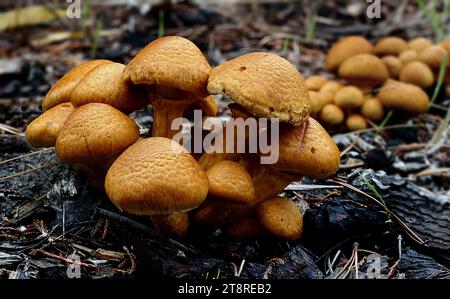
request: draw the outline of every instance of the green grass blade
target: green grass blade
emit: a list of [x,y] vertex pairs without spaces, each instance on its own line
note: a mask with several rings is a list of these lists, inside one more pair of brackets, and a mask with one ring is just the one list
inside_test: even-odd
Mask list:
[[437,98],[437,97],[445,79],[446,72],[446,68],[448,63],[448,55],[445,55],[443,59],[441,60],[438,77],[438,80],[433,93],[428,109],[430,109],[431,105],[434,103]]
[[158,34],[158,38],[165,36],[165,14],[164,10],[160,10],[159,13],[159,19]]
[[359,173],[358,174],[359,176],[364,183],[374,194],[380,201],[386,207],[385,201],[384,200],[380,194],[379,194],[374,185],[369,182],[364,176]]

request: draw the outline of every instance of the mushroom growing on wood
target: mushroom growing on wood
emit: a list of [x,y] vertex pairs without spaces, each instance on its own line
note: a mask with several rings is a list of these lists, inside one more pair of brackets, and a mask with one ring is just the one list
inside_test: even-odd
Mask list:
[[328,79],[322,76],[317,75],[309,77],[305,80],[305,84],[306,88],[310,91],[319,91],[328,81]]
[[[435,45],[428,47],[421,51],[418,56],[418,60],[426,64],[433,69],[437,70],[439,69],[441,64],[444,59],[448,54],[444,48],[440,45]],[[448,59],[446,67],[450,65],[450,61]]]
[[208,179],[206,173],[185,148],[171,139],[160,137],[150,137],[137,142],[124,151],[114,162],[107,173],[105,181],[105,188],[109,198],[117,208],[132,214],[154,216],[173,215],[164,219],[157,217],[158,220],[168,220],[170,225],[155,222],[158,229],[171,228],[165,233],[181,235],[185,234],[186,229],[178,229],[174,224],[179,223],[186,227],[183,221],[179,221],[180,217],[187,219],[182,214],[194,209],[200,205],[206,197],[208,192]]
[[58,134],[64,123],[68,117],[75,109],[71,103],[62,103],[46,111],[37,118],[30,123],[27,127],[25,133],[26,138],[29,144],[34,147],[51,147],[55,145]]
[[183,117],[185,111],[194,101],[202,100],[208,96],[206,87],[210,70],[210,66],[206,59],[194,43],[184,38],[176,36],[168,36],[158,39],[150,43],[135,56],[126,67],[123,73],[123,77],[126,82],[130,82],[147,86],[153,110],[153,123],[152,136],[172,138],[180,129],[171,130],[171,126],[174,119]]
[[382,58],[381,59],[386,66],[389,72],[390,77],[395,78],[397,78],[400,72],[403,65],[401,60],[400,59],[396,57],[391,55],[387,55]]
[[350,110],[356,108],[361,107],[364,101],[364,95],[362,91],[358,88],[354,86],[347,86],[342,88],[336,92],[334,100],[335,104],[342,108],[346,110]]
[[78,83],[72,91],[70,95],[70,100],[75,107],[90,103],[104,103],[110,105],[127,114],[145,107],[149,102],[148,96],[142,86],[133,85],[122,80],[122,75],[125,65],[118,63],[106,63],[98,66],[87,73]]
[[57,137],[56,142],[56,153],[61,161],[70,165],[76,169],[84,171],[95,185],[103,187],[103,183],[104,177],[109,166],[119,154],[139,139],[139,131],[137,126],[133,120],[123,113],[111,106],[101,103],[91,103],[82,106],[74,110],[66,120]]
[[[212,70],[208,82],[208,91],[212,94],[224,93],[241,106],[251,115],[258,117],[278,118],[280,122],[284,122],[297,126],[301,125],[307,119],[311,109],[310,101],[303,77],[293,65],[283,58],[272,53],[254,52],[233,59],[219,66]],[[207,169],[219,161],[226,159],[230,159],[230,154],[222,153],[218,150],[212,150],[212,152],[204,154],[199,161],[202,166]],[[226,141],[221,145],[226,149]],[[232,154],[231,156],[240,156],[237,154]]]
[[333,126],[338,125],[343,122],[344,118],[344,113],[340,107],[334,104],[326,104],[322,109],[320,113],[320,119],[326,123],[327,124]]
[[46,95],[43,100],[42,106],[44,111],[45,111],[59,104],[66,102],[70,102],[70,95],[73,89],[84,76],[85,75],[97,66],[108,63],[112,62],[108,60],[93,60],[81,64],[73,68],[67,73],[59,80],[55,83]]
[[280,197],[274,197],[259,204],[256,210],[256,216],[261,226],[272,235],[283,240],[295,240],[300,239],[303,228],[303,217],[299,209],[291,199]]

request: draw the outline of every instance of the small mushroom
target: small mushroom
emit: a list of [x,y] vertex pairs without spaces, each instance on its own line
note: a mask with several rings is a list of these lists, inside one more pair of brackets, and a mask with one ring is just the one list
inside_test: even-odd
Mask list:
[[98,66],[87,73],[78,83],[72,91],[70,95],[70,100],[75,107],[90,103],[104,103],[110,105],[127,114],[145,107],[149,102],[148,96],[142,86],[136,86],[122,80],[122,75],[125,65],[118,63],[106,63]]
[[372,120],[373,121],[379,121],[383,118],[384,114],[384,111],[383,106],[380,100],[376,98],[370,98],[366,99],[361,109],[361,114],[368,119]]
[[71,103],[63,103],[55,106],[46,111],[37,118],[32,121],[27,127],[25,133],[26,138],[29,144],[34,147],[51,147],[55,145],[58,134],[64,123],[68,117],[75,109]]
[[301,237],[303,229],[303,217],[299,209],[291,199],[280,197],[276,197],[260,203],[256,210],[257,220],[264,229],[272,235],[283,240],[297,240]]
[[338,125],[343,122],[344,118],[344,113],[342,109],[338,106],[334,104],[326,104],[322,109],[320,113],[320,119],[326,123],[327,124],[333,126]]
[[422,51],[424,49],[432,45],[432,43],[431,41],[427,39],[422,37],[418,37],[413,39],[408,42],[408,49],[416,51],[418,53]]
[[192,218],[194,223],[211,226],[216,226],[222,223],[226,218],[231,210],[238,209],[244,205],[255,201],[255,190],[253,185],[252,178],[243,166],[236,162],[224,160],[215,164],[207,170],[209,186],[208,197],[201,207],[195,212]]
[[186,109],[195,101],[202,100],[208,96],[206,88],[208,77],[211,69],[209,64],[201,52],[194,43],[184,38],[176,36],[167,36],[162,38],[157,39],[150,43],[135,56],[125,68],[123,74],[124,81],[136,84],[142,84],[147,86],[150,95],[150,99],[153,109],[153,123],[152,136],[165,137],[171,138],[180,130],[171,130],[172,120],[182,117]]
[[346,86],[337,91],[335,95],[334,102],[337,105],[341,108],[348,110],[354,109],[362,106],[364,102],[364,95],[362,91],[358,88],[354,86]]
[[329,92],[333,94],[334,95],[337,91],[343,87],[344,86],[340,83],[336,81],[328,81],[328,82],[324,84],[320,90],[320,92]]
[[309,92],[308,92],[311,103],[311,114],[312,116],[316,116],[320,111],[322,108],[324,104],[323,94],[325,94],[326,93],[321,93],[319,92],[310,90]]
[[434,75],[432,71],[428,65],[422,62],[418,61],[414,61],[405,65],[401,70],[399,78],[401,82],[413,84],[423,88],[427,88],[434,84]]
[[[105,189],[110,199],[117,208],[132,214],[153,216],[178,214],[187,212],[196,208],[204,201],[208,192],[208,179],[206,173],[185,148],[171,139],[160,137],[150,137],[137,142],[124,151],[109,168],[105,181]],[[170,225],[156,226],[161,229],[166,227],[173,228],[168,233],[180,231],[173,226],[179,222],[180,216],[174,216],[175,222]],[[183,228],[186,223],[182,222]],[[171,216],[165,219],[170,220]]]
[[373,50],[371,43],[365,38],[361,36],[349,36],[341,39],[337,42],[333,44],[328,53],[325,66],[328,71],[334,71],[338,69],[341,64],[347,59],[358,54],[364,54],[371,53]]
[[358,86],[364,90],[368,89],[371,90],[375,86],[383,83],[389,78],[389,74],[388,70],[383,62],[377,57],[373,55],[369,54],[360,54],[351,57],[344,61],[340,66],[338,72],[339,76],[345,79],[351,84]]
[[449,56],[450,56],[450,38],[447,38],[447,39],[439,43],[439,45],[443,47],[446,51]]
[[108,63],[112,62],[108,60],[99,60],[94,60],[83,63],[73,68],[68,72],[59,80],[55,83],[46,95],[43,100],[42,106],[44,111],[45,111],[59,104],[66,102],[70,102],[70,95],[73,89],[84,76],[85,75],[97,66]]
[[362,130],[367,128],[367,122],[363,116],[356,114],[351,114],[353,115],[349,115],[346,120],[346,127],[351,131],[355,131]]
[[398,76],[400,72],[403,65],[400,59],[396,57],[391,55],[387,55],[382,58],[381,59],[386,66],[389,72],[390,77],[394,78],[398,78]]
[[404,51],[408,50],[408,45],[406,41],[401,38],[397,37],[389,36],[391,37],[386,37],[381,39],[375,44],[374,49],[374,53],[378,55],[398,55]]
[[391,109],[413,113],[422,113],[428,110],[429,102],[429,98],[427,94],[419,87],[415,85],[401,82],[390,79],[384,84],[377,96],[377,97],[387,109]]
[[[421,51],[418,56],[418,60],[426,64],[433,69],[437,70],[440,68],[441,62],[444,58],[444,57],[448,55],[446,51],[442,46],[438,45],[435,45],[428,47]],[[447,66],[449,66],[450,65],[450,61],[447,61]]]
[[79,170],[86,172],[93,183],[98,186],[103,186],[104,176],[109,166],[116,157],[128,147],[138,140],[139,136],[139,131],[135,122],[126,115],[113,107],[102,103],[91,103],[82,106],[74,110],[67,118],[56,139],[56,153],[61,161],[70,165]]
[[328,81],[328,79],[322,76],[317,75],[309,77],[305,80],[305,84],[306,88],[310,91],[319,91]]
[[412,50],[407,50],[403,52],[398,56],[398,57],[402,63],[404,65],[410,62],[415,61],[418,59],[418,54],[416,51]]

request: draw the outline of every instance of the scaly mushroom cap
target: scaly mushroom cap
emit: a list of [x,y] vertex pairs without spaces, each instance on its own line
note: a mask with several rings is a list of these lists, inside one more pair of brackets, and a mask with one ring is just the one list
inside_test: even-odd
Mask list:
[[370,99],[366,99],[361,109],[361,112],[363,116],[373,121],[378,121],[382,119],[384,115],[384,111],[383,106],[380,100],[376,98],[368,98]]
[[135,122],[126,115],[113,107],[102,103],[89,103],[74,110],[66,120],[58,135],[56,142],[56,151],[59,159],[64,162],[70,165],[95,163],[108,161],[109,159],[113,158],[139,139],[139,131]]
[[255,200],[255,192],[251,176],[248,173],[243,166],[236,162],[224,160],[215,164],[207,170],[207,174],[209,183],[209,191],[208,196],[214,199],[232,203],[243,204],[251,202]]
[[71,103],[62,103],[46,111],[37,118],[30,123],[27,127],[25,133],[26,138],[29,144],[34,147],[51,147],[55,145],[58,134],[63,125],[67,118],[75,109]]
[[330,125],[337,125],[341,123],[344,119],[344,113],[340,107],[334,104],[330,103],[331,104],[326,104],[322,109],[320,113],[320,119],[326,123]]
[[[421,51],[418,56],[418,60],[421,61],[426,64],[433,69],[439,69],[440,67],[441,62],[444,58],[444,57],[448,55],[446,51],[442,46],[438,45],[434,45],[429,47],[428,47]],[[449,60],[447,60],[447,66],[449,66],[450,64]]]
[[373,50],[371,43],[365,38],[361,36],[349,36],[341,39],[337,42],[333,44],[328,53],[326,63],[326,69],[329,71],[334,71],[338,69],[341,63],[350,57],[358,54],[371,53]]
[[123,73],[123,77],[125,81],[135,84],[156,85],[183,91],[185,95],[189,94],[191,98],[204,98],[208,95],[206,89],[207,80],[211,69],[209,63],[196,45],[189,40],[178,36],[167,36],[155,40],[142,49],[130,62],[126,67]]
[[408,49],[408,45],[406,41],[401,38],[397,37],[388,37],[380,39],[375,45],[374,48],[374,53],[378,55],[398,55],[404,51]]
[[208,179],[204,170],[187,151],[186,149],[171,139],[160,137],[151,137],[139,141],[132,145],[119,156],[110,168],[105,178],[105,189],[111,201],[120,209],[132,214],[141,215],[161,215],[192,210],[201,204],[207,196],[208,190]]
[[274,169],[286,173],[302,175],[318,178],[325,178],[335,173],[339,167],[340,161],[340,152],[333,140],[324,128],[314,119],[310,117],[308,121],[301,127],[287,127],[280,128],[279,151],[279,158],[277,162],[270,166]]
[[309,77],[305,80],[305,84],[306,88],[310,91],[319,91],[328,81],[328,79],[322,76],[317,75]]
[[412,50],[407,50],[403,52],[398,56],[398,57],[402,63],[402,64],[406,64],[410,62],[415,61],[418,59],[418,54],[416,51]]
[[109,63],[100,65],[89,72],[81,79],[73,90],[70,95],[70,99],[73,105],[77,107],[90,103],[104,103],[114,107],[119,110],[125,113],[129,113],[144,108],[149,101],[148,96],[145,90],[142,86],[135,86],[122,80],[122,75],[125,65],[118,63]]
[[68,72],[59,80],[55,83],[46,95],[43,100],[42,106],[44,111],[45,111],[59,104],[70,101],[70,95],[73,89],[84,76],[93,69],[97,66],[108,63],[112,62],[108,60],[93,60],[81,64],[73,68]]
[[303,230],[303,217],[299,209],[292,200],[280,197],[276,197],[271,199],[270,199],[263,202],[258,206],[256,212],[257,218],[262,227],[271,234],[279,238],[286,240],[296,240],[300,238]]
[[360,115],[356,114],[349,115],[346,121],[346,125],[349,130],[352,131],[362,130],[367,128],[367,123],[365,119],[365,118]]
[[340,77],[344,78],[348,81],[357,85],[373,85],[382,84],[389,76],[388,70],[384,64],[379,58],[374,55],[368,54],[361,54],[350,57],[346,60],[340,65],[338,73]]
[[361,107],[364,101],[364,95],[362,91],[358,88],[354,86],[347,86],[342,88],[336,92],[334,100],[335,104],[342,108],[347,109],[351,109],[359,107]]
[[401,60],[397,57],[390,55],[386,56],[385,56],[382,58],[381,59],[386,66],[388,70],[390,77],[395,78],[397,78],[400,72],[403,65]]
[[434,84],[434,75],[432,71],[428,65],[422,62],[418,61],[414,61],[405,65],[401,70],[399,78],[401,82],[413,84],[423,88],[427,88]]
[[421,113],[425,112],[428,108],[429,104],[429,98],[427,94],[419,87],[414,85],[393,80],[388,80],[381,89],[377,96],[377,97],[382,103],[385,108],[414,113]]
[[283,58],[272,53],[254,52],[233,59],[215,68],[211,72],[208,83],[208,91],[212,94],[218,94],[223,93],[242,106],[253,115],[259,117],[278,118],[283,122],[287,122],[294,125],[300,125],[307,119],[311,109],[310,105],[310,101],[303,77],[293,65]]
[[408,42],[408,48],[417,52],[418,53],[420,52],[427,47],[432,45],[432,43],[431,41],[427,39],[422,37],[418,37],[418,38],[413,39]]

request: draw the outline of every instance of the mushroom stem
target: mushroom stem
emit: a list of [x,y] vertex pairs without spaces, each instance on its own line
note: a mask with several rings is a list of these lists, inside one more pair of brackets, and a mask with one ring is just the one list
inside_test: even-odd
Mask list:
[[153,95],[151,102],[153,110],[153,120],[152,137],[164,137],[171,138],[181,130],[179,127],[173,131],[171,127],[174,120],[178,118],[183,118],[184,111],[196,100],[169,100],[159,95]]
[[173,213],[165,215],[159,215],[151,216],[151,219],[155,227],[158,231],[172,236],[181,237],[185,236],[187,232],[189,225],[189,221],[187,212],[181,212],[179,213]]

